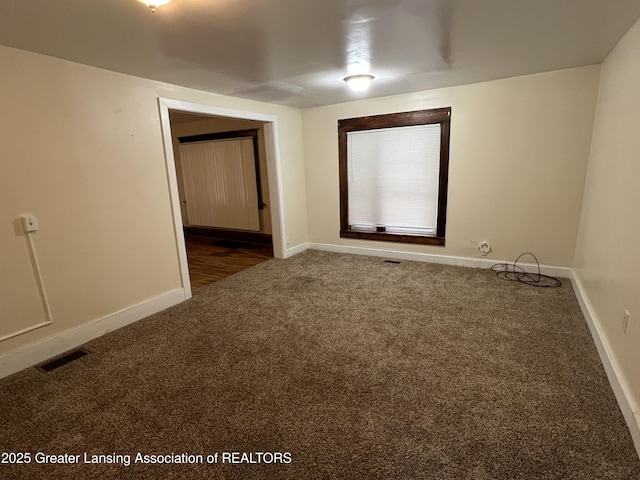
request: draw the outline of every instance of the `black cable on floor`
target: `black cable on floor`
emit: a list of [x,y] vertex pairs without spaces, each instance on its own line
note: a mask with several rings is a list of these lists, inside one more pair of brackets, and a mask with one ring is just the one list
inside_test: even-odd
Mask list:
[[[540,265],[536,256],[530,252],[526,252],[519,255],[513,264],[502,263],[493,265],[491,269],[496,272],[496,276],[502,280],[511,281],[518,281],[530,286],[546,288],[554,288],[562,285],[560,280],[551,276],[541,274]],[[518,261],[525,255],[529,255],[533,257],[536,263],[537,269],[537,274],[526,272],[523,268],[518,265]],[[510,271],[508,267],[512,267]]]

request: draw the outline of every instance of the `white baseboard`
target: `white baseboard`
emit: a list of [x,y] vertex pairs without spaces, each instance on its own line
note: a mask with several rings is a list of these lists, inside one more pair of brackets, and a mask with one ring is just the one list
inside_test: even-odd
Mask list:
[[288,258],[295,255],[303,252],[309,249],[309,244],[307,243],[303,243],[294,247],[288,248],[286,249],[284,258]]
[[[487,257],[470,257],[408,252],[389,249],[385,249],[339,245],[333,244],[309,243],[307,248],[333,252],[373,256],[399,260],[403,260],[425,262],[474,268],[490,269],[495,264],[499,264],[503,263],[512,264],[514,260],[505,260]],[[541,273],[545,275],[550,275],[565,278],[572,278],[572,268],[546,265],[540,265]],[[531,272],[536,272],[537,268],[535,264],[525,263],[519,262],[518,265]]]
[[602,363],[620,409],[629,429],[637,454],[640,459],[640,405],[635,401],[627,382],[622,374],[608,341],[602,330],[601,323],[590,303],[579,278],[573,273],[572,282],[577,299],[591,333]]
[[62,332],[51,337],[9,352],[0,356],[0,379],[37,364],[81,345],[94,339],[186,300],[184,289],[178,288],[156,297],[103,317]]

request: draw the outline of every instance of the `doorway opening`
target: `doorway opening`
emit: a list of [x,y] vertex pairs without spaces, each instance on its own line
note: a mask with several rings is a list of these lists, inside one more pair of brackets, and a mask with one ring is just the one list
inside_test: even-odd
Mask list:
[[200,288],[273,258],[273,249],[271,244],[264,244],[198,236],[186,234],[185,239],[191,286],[192,290]]
[[192,290],[204,286],[274,257],[282,258],[284,251],[282,242],[284,228],[282,223],[276,118],[251,112],[235,111],[159,98],[161,117],[176,236],[185,297],[189,299]]

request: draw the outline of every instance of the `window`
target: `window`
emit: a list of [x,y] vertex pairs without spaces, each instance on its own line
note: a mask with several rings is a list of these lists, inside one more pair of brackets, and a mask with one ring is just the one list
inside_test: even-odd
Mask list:
[[450,120],[451,108],[436,109],[348,119],[338,121],[339,143],[339,157],[341,237],[438,245],[445,245],[445,236]]

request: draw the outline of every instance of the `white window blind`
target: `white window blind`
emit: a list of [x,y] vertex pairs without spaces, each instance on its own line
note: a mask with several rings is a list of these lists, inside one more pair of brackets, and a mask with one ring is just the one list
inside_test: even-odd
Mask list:
[[249,138],[240,138],[180,144],[180,154],[188,220],[190,225],[256,231],[260,231],[260,226],[253,140]]
[[378,227],[385,227],[385,231],[402,233],[435,234],[437,225],[441,126],[436,124],[348,132],[348,207],[350,228],[374,230]]

